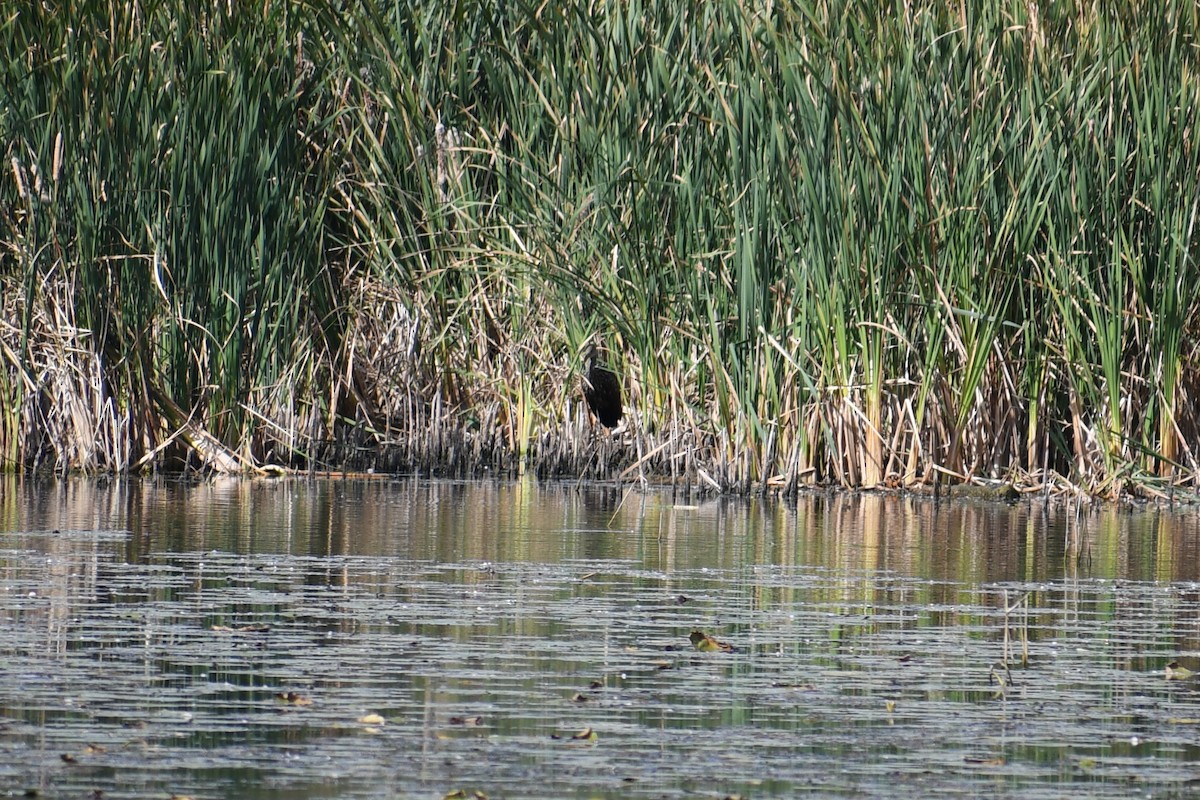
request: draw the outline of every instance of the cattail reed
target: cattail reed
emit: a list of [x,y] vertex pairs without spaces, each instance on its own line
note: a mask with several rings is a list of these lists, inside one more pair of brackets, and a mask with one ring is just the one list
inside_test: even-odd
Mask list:
[[[571,2],[516,8],[486,2],[466,17],[445,5],[316,4],[300,18],[288,4],[267,4],[260,15],[167,2],[145,8],[90,0],[66,10],[31,4],[0,29],[6,104],[0,123],[14,178],[1,186],[0,448],[6,468],[111,469],[269,465],[314,469],[354,466],[467,474],[522,471],[595,477],[662,476],[707,490],[792,491],[809,484],[898,487],[986,479],[1101,494],[1164,494],[1197,481],[1196,300],[1200,183],[1197,17],[1190,3],[1170,2],[1148,15],[1137,5],[914,2],[883,16],[872,2],[606,4]],[[621,427],[605,438],[586,425],[587,343],[600,336],[621,361]]]

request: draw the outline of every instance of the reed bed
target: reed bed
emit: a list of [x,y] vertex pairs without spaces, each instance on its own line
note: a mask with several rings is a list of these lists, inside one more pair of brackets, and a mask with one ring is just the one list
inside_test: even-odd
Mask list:
[[[1191,3],[914,2],[884,9],[866,0],[781,2],[461,3],[234,3],[199,11],[178,0],[151,3],[84,0],[65,9],[20,2],[0,23],[0,135],[10,176],[0,182],[0,458],[8,468],[100,471],[197,466],[220,470],[353,467],[669,479],[720,492],[824,484],[869,488],[988,478],[1107,496],[1165,493],[1197,482],[1197,137],[1197,7]],[[625,381],[627,424],[614,435],[590,423],[579,386],[583,349],[602,338]]]

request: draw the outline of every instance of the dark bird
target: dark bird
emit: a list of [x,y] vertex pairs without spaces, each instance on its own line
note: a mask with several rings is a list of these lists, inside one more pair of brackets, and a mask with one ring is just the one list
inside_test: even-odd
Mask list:
[[620,382],[617,376],[601,359],[598,349],[593,344],[587,352],[588,367],[584,382],[584,393],[587,404],[602,424],[609,428],[615,428],[621,420],[623,413]]

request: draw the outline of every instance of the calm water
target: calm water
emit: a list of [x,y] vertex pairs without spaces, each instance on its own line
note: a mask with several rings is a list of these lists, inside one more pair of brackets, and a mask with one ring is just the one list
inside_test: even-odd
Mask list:
[[[1165,679],[1168,662],[1200,667],[1200,526],[1196,512],[1118,511],[835,495],[812,495],[795,503],[712,501],[685,507],[667,495],[520,483],[232,481],[200,484],[79,481],[36,484],[3,478],[0,491],[0,796],[167,798],[440,798],[458,789],[495,798],[880,796],[1186,797],[1200,782],[1200,681]],[[696,650],[688,639],[694,629],[733,645],[731,652]]]

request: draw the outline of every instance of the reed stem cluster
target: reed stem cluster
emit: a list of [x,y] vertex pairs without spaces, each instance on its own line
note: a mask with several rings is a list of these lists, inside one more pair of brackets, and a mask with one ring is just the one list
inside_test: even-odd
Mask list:
[[[193,4],[86,0],[70,4],[18,3],[0,15],[0,135],[7,174],[0,182],[0,459],[5,466],[117,471],[184,462],[232,470],[271,464],[325,467],[335,463],[472,472],[483,468],[591,475],[660,474],[726,489],[830,483],[848,486],[907,485],[973,477],[1066,482],[1091,494],[1154,491],[1197,480],[1197,214],[1199,203],[1197,5],[1183,2],[926,1],[883,7],[867,0],[768,2],[314,2]],[[580,379],[587,345],[602,336],[626,391],[625,434],[611,441],[588,425]]]

